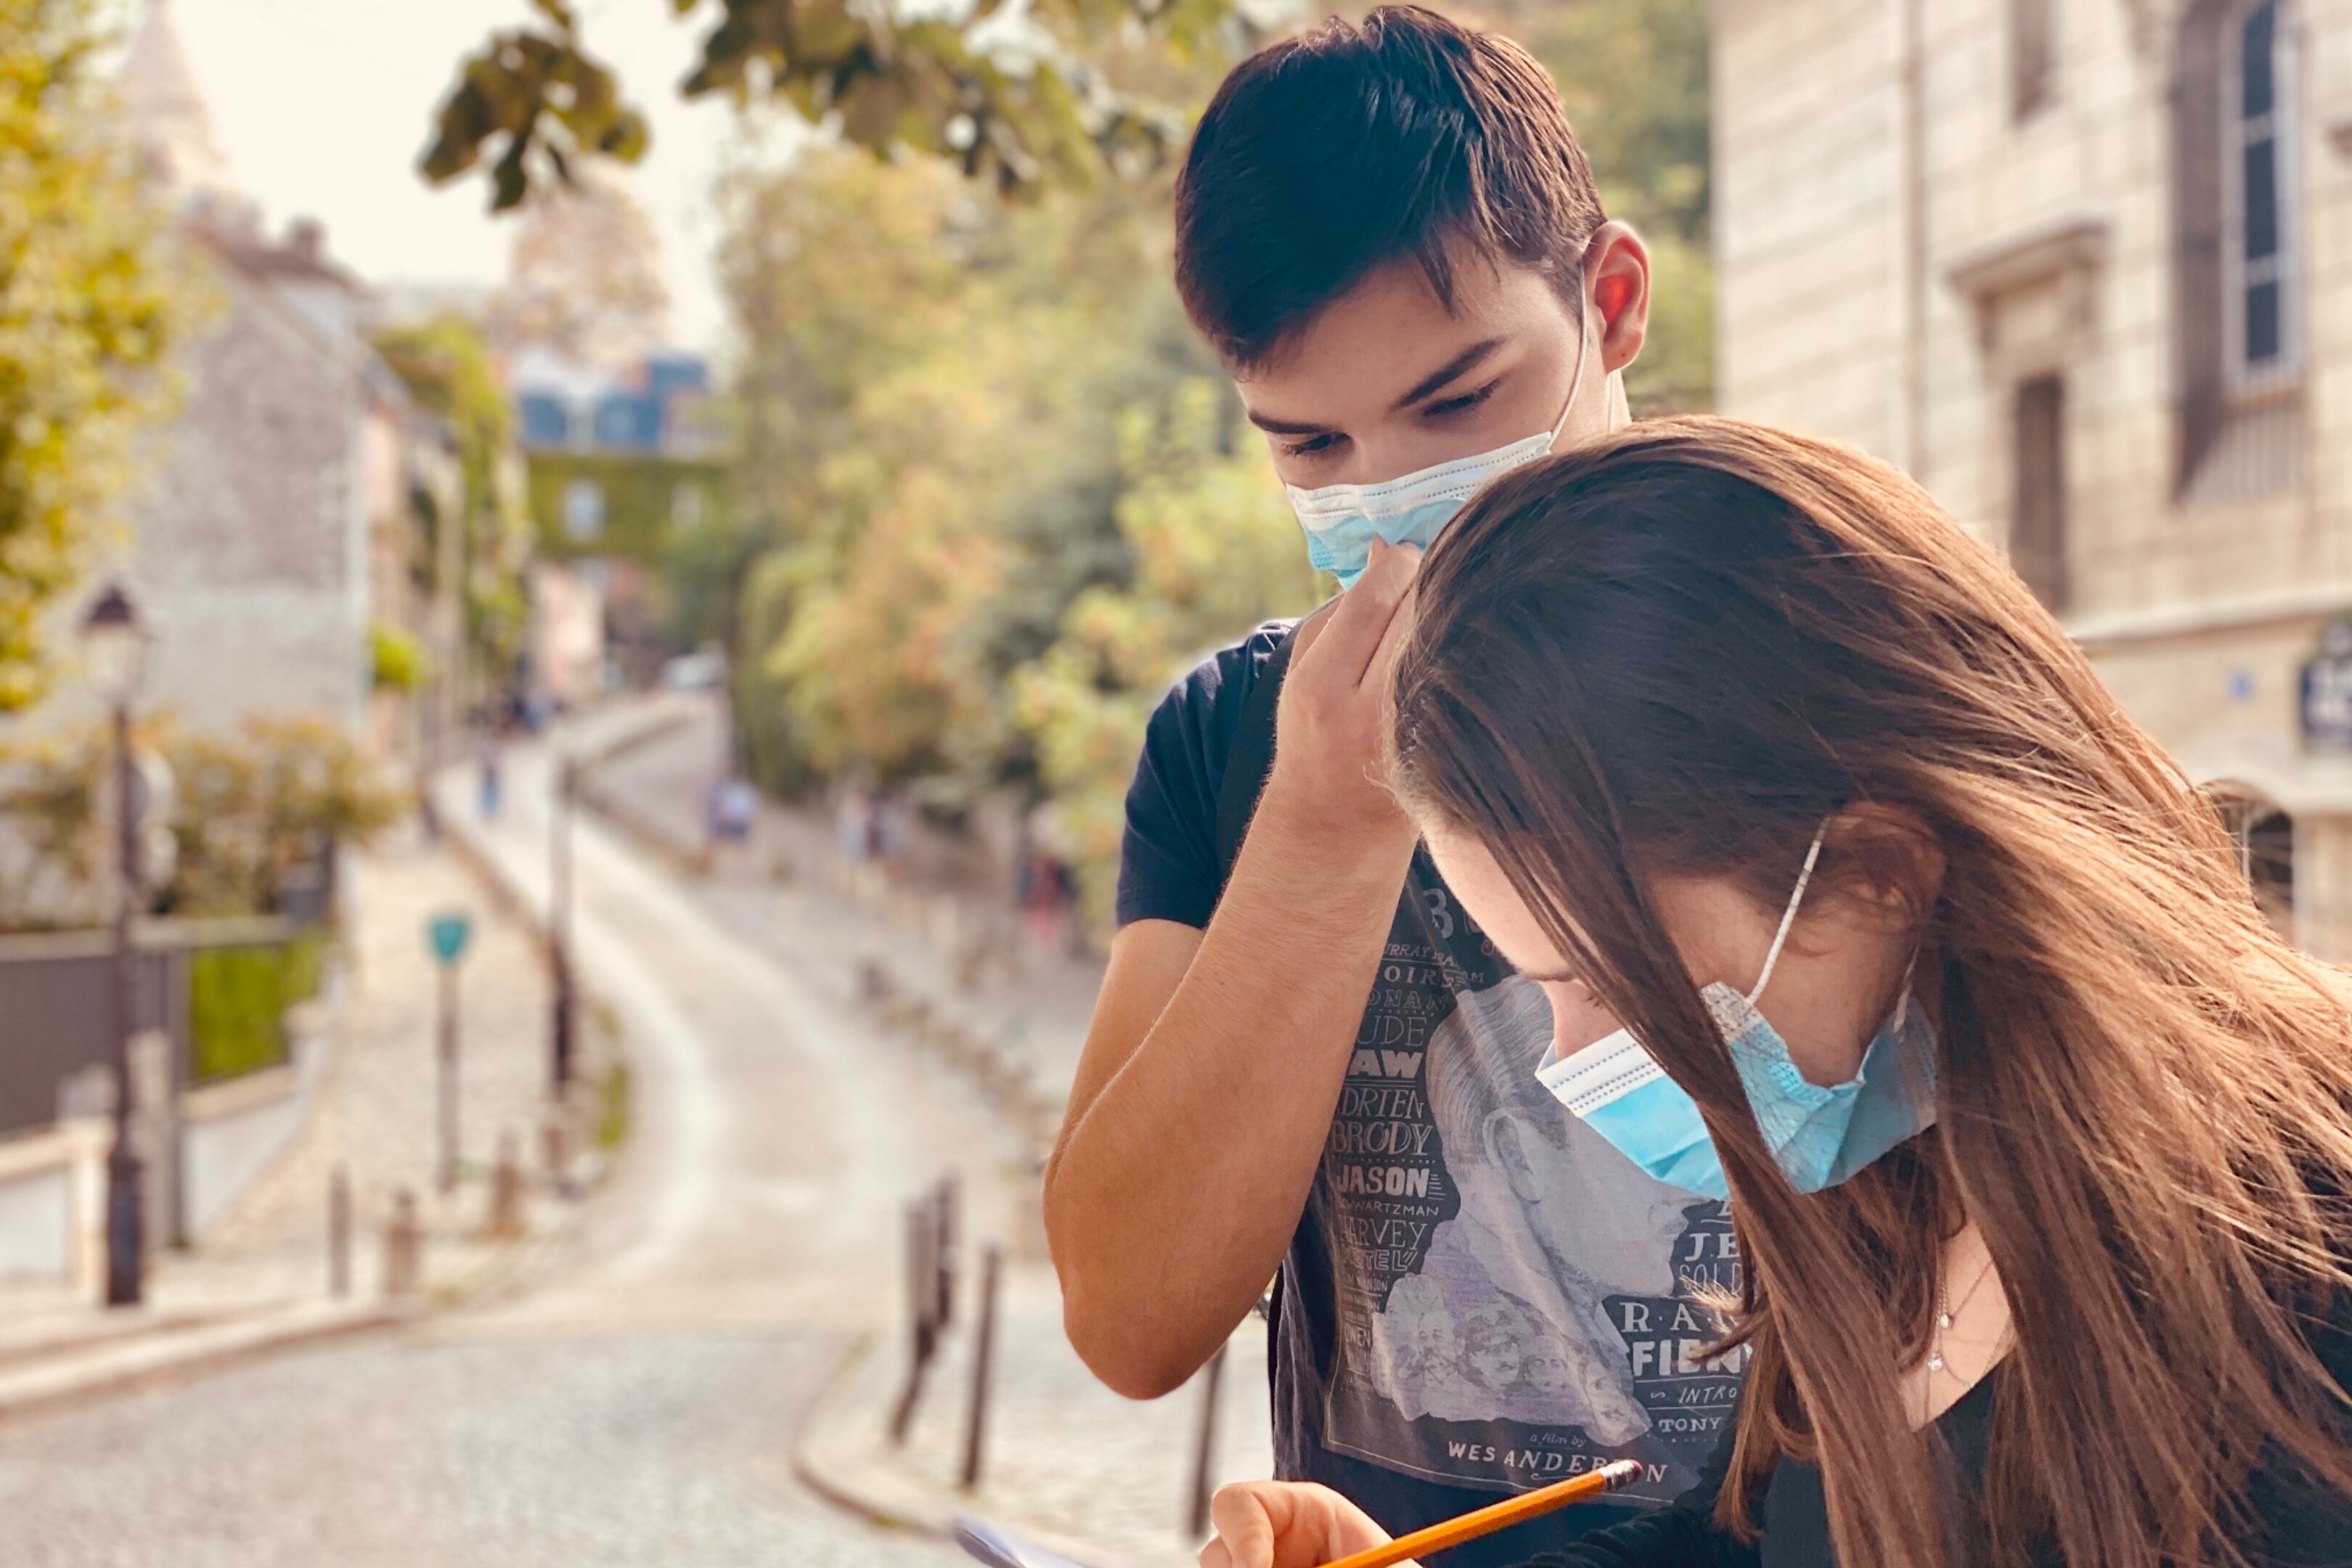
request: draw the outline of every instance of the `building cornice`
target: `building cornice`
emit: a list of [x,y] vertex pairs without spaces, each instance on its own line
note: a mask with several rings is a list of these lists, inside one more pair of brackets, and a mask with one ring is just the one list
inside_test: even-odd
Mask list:
[[2094,653],[2139,643],[2234,631],[2352,613],[2352,584],[2281,593],[2066,618],[2062,625],[2070,637],[2088,652]]

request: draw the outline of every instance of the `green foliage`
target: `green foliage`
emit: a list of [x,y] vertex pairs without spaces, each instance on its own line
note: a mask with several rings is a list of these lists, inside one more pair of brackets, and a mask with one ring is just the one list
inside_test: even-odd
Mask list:
[[1234,412],[1214,382],[1202,378],[1181,384],[1162,417],[1137,409],[1121,419],[1122,492],[1116,519],[1137,564],[1130,583],[1091,586],[1070,601],[1054,646],[1012,676],[1016,722],[1037,742],[1040,780],[1055,803],[1060,835],[1076,859],[1089,911],[1098,921],[1109,919],[1127,787],[1151,710],[1166,692],[1171,676],[1252,626],[1307,609],[1318,598],[1318,578],[1305,560],[1286,500],[1255,445],[1234,451]]
[[[545,557],[619,556],[659,567],[702,532],[724,533],[724,464],[713,461],[627,453],[533,452],[526,460],[529,509],[537,524],[536,553]],[[593,539],[573,539],[565,530],[564,494],[576,479],[596,484],[604,498],[604,525]],[[681,492],[693,492],[699,500],[682,501]]]
[[282,1064],[289,1058],[285,1015],[289,1007],[318,994],[328,938],[324,930],[312,928],[282,943],[196,949],[189,954],[192,1075],[198,1084],[220,1081]]
[[745,572],[740,698],[751,750],[772,783],[856,771],[919,786],[926,801],[951,811],[990,786],[1034,779],[1031,742],[1010,711],[1005,678],[1052,644],[1072,595],[1133,569],[1117,522],[1118,411],[1162,400],[1180,379],[1209,369],[1183,328],[1166,281],[1153,209],[1117,188],[1014,208],[975,191],[933,163],[894,169],[835,151],[744,192],[725,261],[730,289],[747,330],[742,455],[735,489],[749,531],[776,546]]
[[[1256,31],[1230,0],[978,0],[967,7],[877,5],[856,0],[669,0],[679,19],[715,17],[683,95],[779,100],[810,121],[833,125],[846,142],[886,154],[909,151],[946,159],[1008,194],[1031,195],[1048,185],[1087,185],[1105,168],[1130,174],[1159,167],[1181,133],[1183,120],[1151,91],[1151,65],[1124,57],[1166,55],[1184,62],[1247,47]],[[583,49],[572,8],[561,0],[533,0],[538,25],[499,34],[461,68],[419,167],[436,184],[459,177],[502,138],[493,172],[492,210],[509,209],[551,181],[570,181],[583,153],[635,161],[647,141],[643,115],[624,104],[610,69]]]
[[160,218],[144,205],[135,172],[104,136],[105,119],[92,59],[105,41],[98,29],[96,0],[0,0],[0,713],[31,705],[52,674],[39,640],[46,608],[76,582],[111,505],[130,479],[135,433],[167,400],[167,355],[189,322],[194,297],[160,252]]
[[432,660],[423,643],[402,629],[380,619],[370,625],[370,653],[373,684],[379,689],[412,693],[423,689],[429,678]]
[[[520,577],[533,542],[525,507],[509,404],[499,384],[491,353],[478,328],[458,316],[444,315],[377,333],[372,344],[423,407],[446,421],[456,437],[463,482],[460,563],[467,612],[467,647],[474,668],[493,671],[509,670],[520,655],[529,616]],[[439,591],[437,532],[423,553],[431,590]]]
[[[176,787],[168,827],[175,847],[173,873],[153,894],[156,910],[190,917],[268,914],[289,871],[317,858],[331,841],[365,842],[395,822],[406,806],[404,795],[344,733],[324,719],[256,717],[232,735],[194,731],[160,721],[143,727],[137,743],[163,761]],[[111,765],[110,737],[100,728],[0,746],[0,813],[24,844],[28,865],[0,881],[0,930],[79,923],[100,917],[107,901],[95,882],[109,863],[106,779]]]
[[1550,69],[1601,188],[1605,207],[1639,228],[1653,255],[1654,284],[1650,340],[1626,377],[1628,396],[1637,416],[1705,409],[1711,404],[1713,384],[1713,280],[1708,223],[1711,205],[1708,5],[1701,0],[1488,0],[1493,26],[1527,45]]
[[438,110],[435,139],[421,158],[420,170],[433,183],[446,183],[474,167],[492,137],[505,138],[492,171],[493,211],[520,205],[534,182],[544,184],[550,174],[568,183],[574,160],[594,153],[631,163],[642,156],[649,140],[642,113],[624,104],[608,68],[579,47],[576,15],[566,0],[530,0],[545,32],[519,28],[496,33],[483,49],[463,64],[460,78]]

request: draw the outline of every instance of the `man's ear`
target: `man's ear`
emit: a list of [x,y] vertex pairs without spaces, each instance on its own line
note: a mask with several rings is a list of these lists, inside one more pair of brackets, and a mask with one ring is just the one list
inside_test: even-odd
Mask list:
[[1525,1204],[1538,1201],[1545,1194],[1525,1148],[1526,1132],[1518,1117],[1509,1110],[1498,1109],[1489,1112],[1481,1127],[1483,1149],[1490,1164],[1502,1173],[1517,1197]]
[[1602,369],[1613,374],[1633,362],[1646,341],[1652,269],[1646,248],[1630,225],[1612,219],[1595,231],[1588,244],[1583,268],[1587,295],[1598,312]]

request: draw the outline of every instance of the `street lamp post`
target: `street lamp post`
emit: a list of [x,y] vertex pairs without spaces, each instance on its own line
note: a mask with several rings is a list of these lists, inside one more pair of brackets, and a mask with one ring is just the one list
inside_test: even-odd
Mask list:
[[572,909],[573,895],[572,830],[578,784],[576,763],[569,757],[558,759],[551,824],[549,931],[551,960],[551,1079],[552,1094],[559,1101],[564,1098],[572,1079],[575,1050],[576,999],[572,957]]
[[457,970],[470,939],[470,920],[463,910],[450,910],[434,916],[428,922],[427,938],[438,971],[439,996],[436,1049],[438,1123],[437,1190],[445,1194],[454,1191],[458,1182],[461,1161],[459,1049]]
[[86,668],[92,684],[110,705],[115,754],[119,879],[115,905],[113,952],[115,972],[111,1028],[115,1087],[113,1139],[108,1160],[106,1302],[110,1306],[137,1305],[142,1300],[144,1242],[143,1173],[132,1130],[136,1096],[131,1046],[136,1028],[136,964],[134,921],[140,899],[139,830],[133,797],[135,768],[131,738],[131,705],[143,673],[149,632],[128,592],[119,584],[108,586],[87,613],[80,629]]

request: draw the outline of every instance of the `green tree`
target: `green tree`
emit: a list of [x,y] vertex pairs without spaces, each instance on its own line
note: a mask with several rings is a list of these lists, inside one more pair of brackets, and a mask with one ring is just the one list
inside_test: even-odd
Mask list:
[[[668,0],[678,19],[713,18],[698,67],[680,87],[685,96],[774,100],[810,121],[834,123],[845,142],[880,152],[906,149],[947,159],[1008,193],[1032,193],[1052,184],[1087,184],[1103,168],[1129,172],[1156,166],[1181,136],[1183,120],[1150,89],[1160,83],[1155,56],[1182,62],[1246,46],[1257,34],[1246,12],[1229,0],[981,0],[962,8],[865,4],[858,0]],[[492,209],[518,206],[537,188],[571,181],[584,158],[636,160],[648,143],[644,114],[627,104],[611,69],[582,47],[576,10],[567,0],[533,0],[534,23],[497,34],[462,65],[419,168],[435,184],[458,178],[492,154]]]
[[[331,840],[365,842],[400,819],[409,799],[349,736],[330,721],[313,717],[253,717],[233,733],[194,731],[159,718],[140,726],[139,745],[163,763],[174,785],[167,828],[175,843],[171,874],[155,891],[155,908],[187,916],[234,916],[270,912],[288,872],[317,856]],[[0,747],[0,812],[15,831],[0,847],[7,874],[0,877],[0,931],[102,921],[110,895],[101,880],[108,863],[106,781],[112,757],[110,734],[99,726],[24,738]]]
[[1181,384],[1162,410],[1133,408],[1119,422],[1122,488],[1115,518],[1135,563],[1129,581],[1089,586],[1069,601],[1054,644],[1012,677],[1014,717],[1037,745],[1040,783],[1056,805],[1060,830],[1076,860],[1089,914],[1099,922],[1109,919],[1127,788],[1150,715],[1173,674],[1213,647],[1266,619],[1302,614],[1320,597],[1318,576],[1307,564],[1287,502],[1260,447],[1238,429],[1237,407],[1216,381],[1202,377]]
[[1710,405],[1713,387],[1713,282],[1709,220],[1711,207],[1708,5],[1701,0],[1487,0],[1492,26],[1524,43],[1550,70],[1601,185],[1605,207],[1641,230],[1654,258],[1651,340],[1626,378],[1636,415],[1699,410]]
[[91,62],[105,40],[96,23],[96,0],[0,0],[0,713],[37,700],[52,674],[40,640],[46,609],[79,580],[112,506],[131,477],[134,437],[168,398],[167,358],[189,318],[191,299],[162,249],[160,216],[144,201],[137,170],[104,133],[104,108]]
[[468,661],[477,670],[505,673],[520,656],[529,616],[520,577],[531,550],[530,521],[525,510],[511,411],[483,335],[476,326],[460,316],[447,314],[376,333],[373,344],[422,407],[446,422],[455,437],[463,480],[460,515],[455,519],[428,518],[432,533],[421,556],[433,593],[444,586],[433,576],[442,560],[438,531],[447,525],[462,531],[457,554],[465,605]]
[[1072,595],[1133,570],[1118,522],[1119,411],[1165,398],[1179,380],[1213,371],[1185,329],[1165,277],[1163,212],[1156,198],[1116,185],[1013,206],[934,163],[896,167],[835,150],[772,177],[743,207],[728,275],[749,348],[741,379],[746,443],[737,503],[774,551],[747,575],[741,709],[753,752],[773,782],[853,768],[918,785],[927,800],[950,809],[985,787],[1034,783],[1034,742],[1009,710],[1006,678],[1054,642]]

